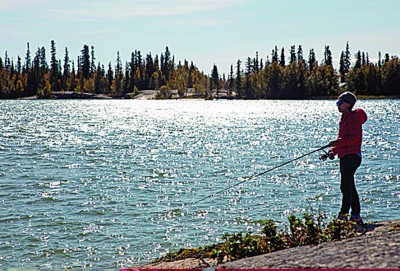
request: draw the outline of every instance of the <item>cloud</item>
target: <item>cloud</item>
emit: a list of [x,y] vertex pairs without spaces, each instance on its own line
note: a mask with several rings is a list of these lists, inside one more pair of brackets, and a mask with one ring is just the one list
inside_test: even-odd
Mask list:
[[28,9],[32,7],[39,6],[43,6],[49,1],[47,0],[20,0],[16,1],[4,0],[0,0],[0,12],[3,11],[9,11],[24,10]]
[[158,25],[169,26],[181,26],[179,25],[188,26],[198,26],[202,27],[207,26],[223,26],[231,24],[235,22],[234,20],[216,19],[206,18],[208,19],[202,19],[194,18],[192,19],[172,19],[164,21],[161,21],[157,23]]
[[69,1],[61,6],[60,1],[56,2],[50,6],[51,11],[50,14],[54,14],[53,16],[61,17],[77,20],[84,20],[88,21],[99,20],[114,20],[127,18],[131,18],[168,17],[198,13],[209,11],[215,11],[231,7],[246,2],[243,0],[172,0],[167,1],[163,0],[120,0],[110,1],[100,0],[96,1],[83,0],[79,1]]

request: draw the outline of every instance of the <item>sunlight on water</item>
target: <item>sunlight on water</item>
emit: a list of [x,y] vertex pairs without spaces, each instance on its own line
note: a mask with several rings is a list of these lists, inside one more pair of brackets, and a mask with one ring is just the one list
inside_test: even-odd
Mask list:
[[[49,268],[83,268],[93,267],[110,268],[133,266],[182,247],[197,247],[220,241],[224,232],[256,231],[260,228],[254,221],[270,218],[282,224],[291,213],[301,216],[303,212],[323,212],[332,217],[336,215],[341,201],[339,183],[338,160],[321,162],[316,153],[220,193],[224,189],[257,174],[323,146],[336,137],[340,115],[333,101],[122,101],[0,101],[1,140],[0,145],[0,267]],[[365,109],[370,118],[364,126],[364,161],[357,173],[357,185],[362,202],[364,220],[371,221],[400,218],[399,118],[400,106],[398,100],[377,100],[373,101],[360,101],[357,105]]]

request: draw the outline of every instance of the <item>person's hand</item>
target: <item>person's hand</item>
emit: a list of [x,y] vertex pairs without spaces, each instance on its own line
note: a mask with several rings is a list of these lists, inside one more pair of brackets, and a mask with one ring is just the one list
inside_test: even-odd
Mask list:
[[337,141],[335,140],[336,141],[331,141],[329,144],[330,147],[334,147],[337,146]]
[[334,153],[330,150],[329,149],[328,155],[329,159],[333,160],[335,156]]

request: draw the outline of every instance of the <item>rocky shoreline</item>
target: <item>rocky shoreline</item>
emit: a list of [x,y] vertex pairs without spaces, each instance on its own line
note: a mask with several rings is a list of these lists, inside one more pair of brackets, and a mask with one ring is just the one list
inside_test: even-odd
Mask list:
[[182,260],[170,262],[164,262],[152,263],[137,268],[141,269],[183,269],[206,268],[229,269],[254,269],[277,268],[353,268],[357,269],[361,268],[365,269],[374,268],[396,269],[400,268],[400,220],[382,221],[381,222],[369,223],[369,230],[361,233],[356,237],[314,245],[305,246],[288,249],[218,265],[216,260],[207,258],[203,259],[189,258]]

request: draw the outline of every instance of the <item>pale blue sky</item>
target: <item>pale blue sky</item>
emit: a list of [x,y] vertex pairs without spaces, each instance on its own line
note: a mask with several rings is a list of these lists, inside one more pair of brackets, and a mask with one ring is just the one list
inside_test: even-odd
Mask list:
[[145,55],[150,52],[154,55],[162,53],[167,45],[177,61],[186,59],[193,62],[208,75],[214,63],[218,66],[220,73],[228,73],[230,66],[240,59],[244,62],[247,57],[254,57],[256,52],[265,59],[276,45],[280,49],[284,47],[288,58],[290,45],[303,45],[304,57],[308,57],[310,48],[314,48],[318,61],[322,60],[325,45],[329,45],[336,60],[349,41],[352,56],[359,50],[368,52],[371,59],[377,58],[379,52],[400,56],[400,0],[384,0],[380,1],[360,0],[319,1],[315,0],[292,1],[284,0],[106,0],[0,0],[0,53],[3,58],[6,50],[15,62],[18,55],[24,60],[26,52],[26,43],[30,42],[31,54],[35,53],[38,47],[45,46],[49,62],[50,41],[55,40],[57,49],[57,57],[63,60],[65,47],[69,49],[70,57],[76,59],[84,45],[94,46],[96,59],[106,66],[111,61],[114,66],[117,51],[120,51],[122,62],[129,61],[131,52],[138,49]]

